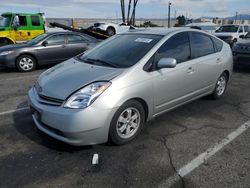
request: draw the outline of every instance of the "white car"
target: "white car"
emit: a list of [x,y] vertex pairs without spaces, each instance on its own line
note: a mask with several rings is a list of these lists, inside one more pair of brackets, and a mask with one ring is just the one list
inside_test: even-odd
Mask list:
[[219,38],[228,43],[232,46],[233,46],[233,44],[237,42],[240,38],[244,37],[250,30],[250,26],[249,25],[237,24],[232,24],[228,25],[224,25],[220,27],[220,28],[215,31],[215,35]]
[[101,31],[106,32],[106,33],[108,36],[112,36],[116,34],[120,34],[121,33],[126,32],[130,29],[135,27],[128,25],[127,25],[124,23],[118,24],[112,23],[98,22],[100,23],[95,23],[92,29],[97,31]]
[[215,32],[219,27],[217,24],[204,22],[205,23],[201,22],[203,23],[191,23],[184,26],[186,27],[195,28],[205,31],[209,33],[215,33]]

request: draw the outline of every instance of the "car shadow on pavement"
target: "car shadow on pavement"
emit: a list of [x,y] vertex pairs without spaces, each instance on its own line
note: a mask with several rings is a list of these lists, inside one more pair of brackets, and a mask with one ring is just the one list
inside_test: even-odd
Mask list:
[[[72,146],[70,145],[57,140],[45,134],[39,130],[37,128],[35,124],[32,119],[31,113],[28,109],[23,111],[17,111],[13,113],[13,117],[14,125],[15,129],[21,134],[25,136],[29,139],[38,144],[51,149],[59,151],[67,152],[71,152],[90,149],[93,147],[91,146]],[[23,108],[25,105],[27,108],[27,103],[26,101],[19,104],[16,109]]]

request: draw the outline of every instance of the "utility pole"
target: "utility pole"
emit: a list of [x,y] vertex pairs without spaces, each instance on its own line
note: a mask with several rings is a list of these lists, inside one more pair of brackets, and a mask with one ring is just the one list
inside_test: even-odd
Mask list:
[[170,28],[170,12],[171,2],[169,2],[168,5],[168,28]]
[[238,12],[236,12],[235,19],[235,23],[236,25],[238,14]]

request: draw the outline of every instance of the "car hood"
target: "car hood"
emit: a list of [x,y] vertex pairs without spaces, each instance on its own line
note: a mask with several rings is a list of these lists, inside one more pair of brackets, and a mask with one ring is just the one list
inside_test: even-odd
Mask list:
[[40,88],[39,94],[49,97],[57,99],[64,100],[77,90],[93,82],[98,81],[108,81],[122,73],[125,69],[120,69],[108,67],[93,65],[84,63],[77,60],[73,58],[68,60],[49,69],[40,75],[38,79],[38,83]]
[[8,45],[0,47],[0,52],[7,51],[11,51],[16,50],[22,48],[30,47],[30,45],[28,44],[15,44],[13,45]]
[[249,48],[250,44],[250,38],[248,39],[243,39],[236,43],[239,45],[242,46],[248,46]]
[[234,36],[238,34],[236,33],[230,32],[220,33],[216,33],[215,31],[215,36],[219,37],[222,36]]

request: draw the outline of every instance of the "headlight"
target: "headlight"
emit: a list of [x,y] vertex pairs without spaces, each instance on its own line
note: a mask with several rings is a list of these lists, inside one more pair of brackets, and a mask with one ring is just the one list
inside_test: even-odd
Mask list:
[[0,55],[1,56],[12,54],[14,51],[3,51],[5,52],[1,52]]
[[89,85],[81,89],[75,93],[68,99],[64,105],[65,108],[68,108],[81,109],[85,108],[92,104],[111,84],[111,82],[108,82],[102,81],[100,82],[96,82]]

